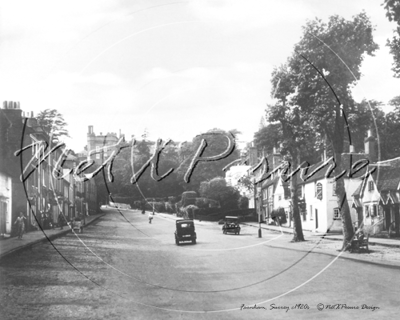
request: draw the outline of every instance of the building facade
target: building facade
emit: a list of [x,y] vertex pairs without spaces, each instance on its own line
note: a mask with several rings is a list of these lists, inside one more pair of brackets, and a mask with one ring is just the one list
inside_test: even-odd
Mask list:
[[[78,182],[71,171],[78,163],[78,158],[73,156],[63,145],[56,149],[57,142],[50,139],[33,116],[33,113],[23,113],[18,102],[6,101],[0,111],[0,228],[3,235],[10,236],[13,231],[13,223],[21,211],[26,216],[26,231],[37,230],[41,228],[53,227],[58,224],[61,213],[65,220],[70,220],[78,216],[97,212],[96,186],[93,179],[85,182]],[[62,161],[63,168],[59,168]]]

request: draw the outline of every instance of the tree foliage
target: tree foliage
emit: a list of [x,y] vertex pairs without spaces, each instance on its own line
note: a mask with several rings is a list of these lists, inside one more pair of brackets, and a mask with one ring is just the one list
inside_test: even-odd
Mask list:
[[[326,136],[334,154],[337,166],[334,174],[342,173],[341,155],[344,150],[346,138],[351,140],[350,129],[347,125],[345,118],[354,107],[355,103],[351,95],[351,88],[361,77],[360,67],[366,53],[371,56],[379,47],[373,40],[372,32],[373,28],[369,19],[363,11],[348,21],[336,15],[329,18],[327,24],[318,19],[308,22],[303,29],[303,35],[300,41],[295,46],[294,53],[289,59],[284,69],[275,69],[272,80],[274,94],[280,103],[277,107],[277,113],[286,113],[288,109],[293,117],[299,119],[296,124],[303,120],[306,126],[313,128],[321,137]],[[343,179],[338,179],[336,186],[337,200],[342,216],[344,235],[344,248],[354,234],[348,203],[344,201],[346,196]],[[294,136],[297,131],[297,125],[292,131]],[[296,138],[292,142],[297,143]]]
[[240,195],[239,191],[233,187],[227,185],[226,180],[222,177],[216,177],[208,181],[201,182],[200,188],[199,192],[202,197],[214,200],[220,203],[221,208],[226,209],[237,209],[238,207]]
[[54,109],[45,109],[37,114],[37,119],[38,123],[48,135],[52,135],[54,140],[58,140],[62,137],[70,137],[67,128],[66,130],[67,125],[61,113]]
[[195,191],[199,190],[200,184],[203,181],[207,181],[224,174],[223,168],[233,161],[239,158],[240,154],[236,147],[230,155],[223,159],[220,159],[216,161],[202,161],[198,163],[193,172],[188,183],[184,182],[183,178],[189,167],[192,160],[200,146],[202,139],[206,139],[207,146],[201,156],[204,158],[215,156],[221,154],[226,150],[227,150],[229,141],[226,136],[239,133],[235,130],[228,132],[218,129],[212,129],[203,134],[194,137],[192,141],[184,143],[180,149],[179,160],[180,164],[177,170],[180,185],[187,190],[191,190]]
[[390,49],[391,54],[393,55],[394,61],[392,70],[393,70],[396,77],[400,77],[400,1],[396,0],[385,0],[383,4],[386,11],[386,15],[389,21],[392,21],[398,24],[394,32],[392,40],[388,39],[387,44]]
[[254,135],[254,143],[258,150],[264,150],[268,153],[272,152],[274,147],[278,147],[282,141],[282,125],[279,123],[272,123],[260,128]]

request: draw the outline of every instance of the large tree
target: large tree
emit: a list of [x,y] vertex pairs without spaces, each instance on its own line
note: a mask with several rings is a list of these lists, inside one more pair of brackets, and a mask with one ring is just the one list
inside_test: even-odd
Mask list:
[[387,41],[387,45],[389,46],[391,54],[393,55],[394,61],[392,70],[393,70],[396,77],[400,77],[400,1],[396,0],[385,0],[383,4],[386,11],[386,15],[389,20],[397,23],[397,26],[392,39]]
[[400,147],[398,142],[398,138],[400,134],[400,96],[398,96],[389,101],[389,105],[395,108],[393,111],[387,113],[384,118],[384,122],[380,124],[380,136],[379,145],[382,155],[383,160],[395,158],[400,156]]
[[54,140],[58,140],[62,137],[70,137],[67,128],[67,124],[64,119],[61,113],[55,109],[46,109],[38,113],[37,118],[38,123],[48,135],[52,135]]
[[203,158],[207,158],[219,155],[223,153],[228,149],[229,141],[226,137],[230,136],[234,140],[239,131],[235,130],[228,132],[218,129],[213,129],[197,136],[190,142],[183,143],[180,149],[179,158],[180,165],[177,170],[179,179],[179,182],[185,190],[198,191],[202,181],[207,181],[224,174],[223,168],[233,161],[239,158],[240,154],[236,147],[233,150],[227,157],[214,161],[202,161],[195,167],[188,183],[184,182],[184,177],[187,172],[192,160],[195,156],[201,145],[203,139],[207,142],[207,146],[201,156]]
[[[305,115],[301,112],[301,108],[292,102],[290,97],[281,97],[276,104],[268,106],[267,113],[267,117],[269,121],[278,121],[281,125],[281,132],[280,151],[290,165],[288,169],[287,174],[293,173],[299,167],[302,162],[315,158],[315,150],[318,149],[318,138],[312,130],[309,122]],[[300,212],[298,194],[298,175],[295,174],[290,177],[290,192],[292,209],[293,225],[293,241],[304,241]],[[273,81],[278,77],[284,77],[282,68],[281,70],[273,73]]]
[[[346,122],[346,117],[355,104],[351,95],[351,88],[361,77],[360,67],[365,54],[371,55],[379,47],[373,40],[372,32],[373,28],[369,19],[364,12],[355,16],[348,21],[336,15],[329,18],[329,22],[325,23],[318,19],[308,22],[303,29],[303,35],[300,41],[295,45],[294,54],[288,59],[288,75],[283,79],[276,77],[275,83],[276,91],[276,97],[283,99],[290,96],[293,105],[299,106],[300,110],[319,134],[327,137],[328,143],[332,148],[336,165],[333,175],[338,176],[343,172],[341,155],[344,151],[346,136],[351,143],[351,129]],[[347,248],[354,234],[343,178],[339,178],[336,183],[336,190],[338,206],[341,210],[344,236],[343,249]]]

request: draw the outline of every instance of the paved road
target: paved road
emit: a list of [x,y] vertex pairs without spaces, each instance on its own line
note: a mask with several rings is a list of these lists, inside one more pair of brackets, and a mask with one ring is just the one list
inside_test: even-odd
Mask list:
[[[232,319],[278,319],[282,318],[333,319],[378,319],[399,314],[400,281],[398,269],[379,266],[346,260],[336,260],[331,256],[270,247],[275,243],[289,240],[275,233],[264,232],[262,240],[257,237],[257,229],[244,226],[240,236],[222,234],[220,226],[207,222],[197,223],[198,244],[177,246],[174,242],[174,220],[157,216],[150,225],[146,215],[142,215],[137,211],[112,211],[90,227],[78,238],[72,234],[58,239],[51,244],[40,244],[18,254],[4,258],[0,264],[0,295],[1,319]],[[324,304],[324,311],[317,310],[317,303]],[[362,309],[363,305],[380,309]],[[332,305],[336,309],[327,309],[327,305]],[[347,304],[338,307],[334,304]],[[255,306],[259,309],[248,309]]]

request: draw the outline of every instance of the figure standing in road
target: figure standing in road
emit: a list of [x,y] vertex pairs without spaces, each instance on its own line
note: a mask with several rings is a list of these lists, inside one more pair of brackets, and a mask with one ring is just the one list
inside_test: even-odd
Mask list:
[[20,216],[18,217],[14,223],[15,224],[17,224],[18,232],[17,230],[18,235],[18,239],[22,239],[23,234],[25,229],[25,224],[24,220],[26,219],[23,214],[24,213],[20,212]]
[[151,225],[152,221],[152,220],[154,216],[154,210],[153,212],[149,212],[149,222]]

